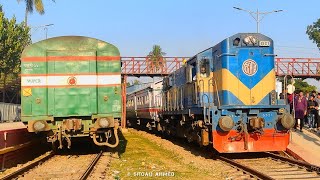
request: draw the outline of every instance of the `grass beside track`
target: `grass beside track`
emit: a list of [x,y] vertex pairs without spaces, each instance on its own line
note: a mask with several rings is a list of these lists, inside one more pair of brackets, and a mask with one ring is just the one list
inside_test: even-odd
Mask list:
[[110,173],[117,179],[200,179],[221,179],[217,177],[209,177],[209,173],[190,164],[184,163],[182,157],[176,153],[165,148],[133,131],[129,131],[123,134],[125,139],[125,141],[123,138],[119,145],[119,159],[115,159],[111,161]]

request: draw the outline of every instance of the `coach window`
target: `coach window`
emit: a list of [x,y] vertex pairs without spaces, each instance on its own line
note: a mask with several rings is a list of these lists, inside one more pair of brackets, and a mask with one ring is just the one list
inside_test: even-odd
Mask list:
[[205,78],[203,77],[208,77],[209,73],[209,59],[207,57],[203,57],[200,63],[200,77]]

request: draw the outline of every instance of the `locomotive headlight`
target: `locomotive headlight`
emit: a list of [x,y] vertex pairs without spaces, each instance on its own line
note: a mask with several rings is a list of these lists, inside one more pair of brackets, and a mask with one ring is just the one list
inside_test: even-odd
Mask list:
[[44,121],[40,120],[38,121],[36,121],[33,125],[34,130],[36,131],[40,131],[45,129],[46,125],[46,123]]
[[286,112],[285,108],[280,108],[279,111],[279,113],[285,113]]
[[231,130],[234,126],[234,122],[231,117],[227,116],[223,116],[225,117],[221,117],[218,122],[220,127],[223,131],[227,131],[226,132]]
[[109,122],[107,118],[100,118],[99,121],[99,126],[103,128],[107,128],[109,126]]
[[289,129],[293,127],[294,127],[295,123],[295,121],[292,115],[288,113],[284,113],[280,118],[280,120],[281,124],[284,128]]

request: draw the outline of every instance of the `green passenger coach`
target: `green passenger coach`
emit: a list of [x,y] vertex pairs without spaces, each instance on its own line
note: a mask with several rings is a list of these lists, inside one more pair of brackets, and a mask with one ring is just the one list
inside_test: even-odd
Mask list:
[[38,42],[26,47],[22,54],[21,61],[21,119],[27,126],[29,132],[36,133],[46,133],[48,142],[59,145],[60,150],[65,139],[70,149],[71,143],[71,137],[91,137],[96,145],[103,146],[116,147],[119,141],[117,132],[121,118],[121,69],[120,54],[118,48],[111,44],[97,39],[87,37],[75,36],[65,36],[48,39]]

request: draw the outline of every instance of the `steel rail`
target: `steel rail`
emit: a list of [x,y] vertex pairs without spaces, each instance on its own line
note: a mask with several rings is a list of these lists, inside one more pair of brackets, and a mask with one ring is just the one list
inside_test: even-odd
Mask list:
[[274,180],[273,178],[267,175],[256,170],[244,165],[233,160],[222,156],[217,156],[217,160],[218,159],[227,163],[234,167],[239,168],[246,173],[251,176],[255,177],[259,179],[266,180]]
[[298,166],[306,168],[308,170],[318,172],[316,173],[320,174],[320,167],[303,161],[292,159],[285,157],[272,153],[268,152],[264,152],[266,155],[274,159],[276,159],[287,162],[294,165],[298,165]]
[[92,171],[94,166],[95,166],[101,157],[103,153],[103,151],[100,151],[99,155],[98,153],[97,155],[90,164],[84,173],[81,177],[80,180],[86,180]]
[[0,179],[1,180],[9,180],[13,179],[35,167],[41,163],[42,163],[53,157],[55,154],[51,151],[50,153],[38,160],[26,166],[19,169],[18,170],[11,173],[1,178]]

